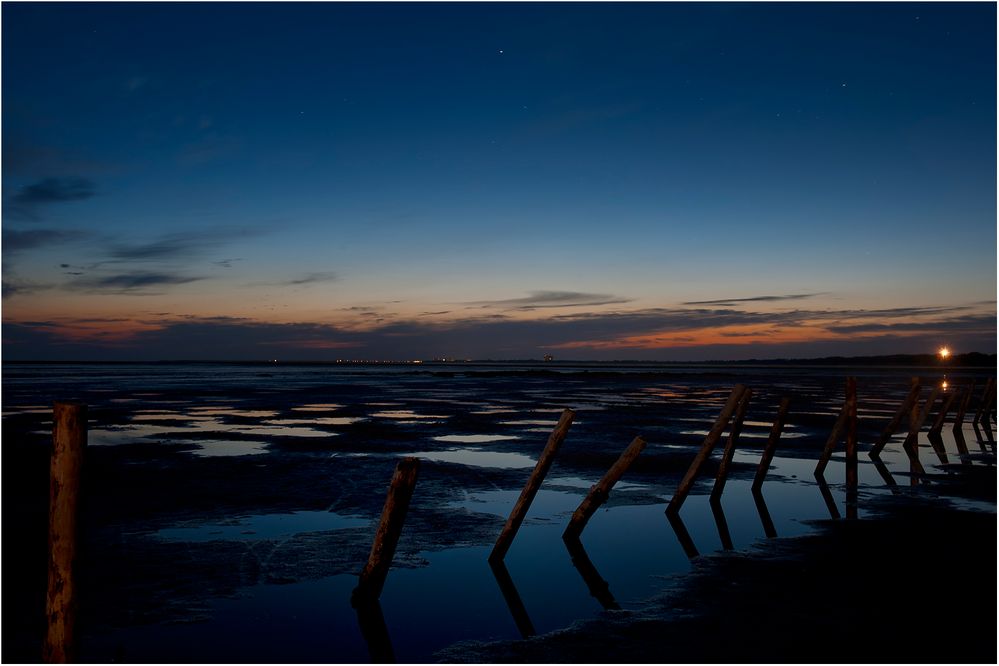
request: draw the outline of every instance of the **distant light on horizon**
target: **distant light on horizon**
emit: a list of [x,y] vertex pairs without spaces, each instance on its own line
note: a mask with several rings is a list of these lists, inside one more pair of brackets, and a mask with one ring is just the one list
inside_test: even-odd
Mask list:
[[941,359],[945,360],[950,357],[951,353],[950,349],[945,346],[939,349],[938,353]]

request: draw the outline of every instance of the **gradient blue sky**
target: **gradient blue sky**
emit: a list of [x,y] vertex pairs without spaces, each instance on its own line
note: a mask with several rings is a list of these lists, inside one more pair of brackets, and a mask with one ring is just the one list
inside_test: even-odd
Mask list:
[[3,3],[3,352],[5,359],[330,358],[580,358],[673,360],[925,352],[947,343],[959,351],[996,351],[996,5],[991,3],[621,4]]

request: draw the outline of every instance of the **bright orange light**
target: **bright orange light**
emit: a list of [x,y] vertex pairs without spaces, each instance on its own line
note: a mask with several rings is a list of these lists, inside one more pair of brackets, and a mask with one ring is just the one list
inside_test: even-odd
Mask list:
[[938,352],[939,356],[943,359],[947,359],[951,353],[948,347],[941,347]]
[[948,383],[947,381],[943,381],[942,384],[942,389],[946,390],[948,387]]

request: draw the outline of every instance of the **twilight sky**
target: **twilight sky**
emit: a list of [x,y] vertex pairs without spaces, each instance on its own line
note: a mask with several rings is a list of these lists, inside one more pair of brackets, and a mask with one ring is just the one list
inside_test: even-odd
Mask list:
[[696,360],[931,352],[944,343],[958,352],[996,350],[996,7],[994,3],[784,4],[339,4],[73,4],[4,2],[2,6],[3,357],[7,359],[316,359],[539,358]]

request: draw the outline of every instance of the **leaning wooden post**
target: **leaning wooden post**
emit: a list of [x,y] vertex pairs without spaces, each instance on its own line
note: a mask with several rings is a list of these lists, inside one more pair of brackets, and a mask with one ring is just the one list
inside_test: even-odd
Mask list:
[[959,406],[952,429],[952,431],[955,435],[963,429],[963,423],[974,392],[975,385],[975,381],[973,380],[967,387]]
[[560,418],[548,441],[546,446],[504,526],[488,558],[490,562],[503,560],[525,517],[535,496],[552,464],[559,449],[568,432],[575,414],[572,409],[564,409]]
[[775,453],[776,447],[780,437],[785,422],[789,407],[790,399],[784,396],[781,401],[776,418],[774,422],[766,445],[763,452],[752,486],[752,490],[757,491],[761,488]]
[[574,513],[563,534],[563,540],[579,539],[588,521],[600,506],[606,501],[612,488],[645,447],[647,442],[641,437],[636,437],[598,483],[594,485]]
[[918,416],[910,425],[910,430],[903,444],[903,448],[910,460],[911,480],[909,485],[918,485],[918,477],[925,475],[925,471],[919,459],[918,434],[925,422],[940,391],[940,386],[936,386],[931,393],[922,409],[918,410],[918,405],[913,405],[913,411],[918,412]]
[[994,379],[990,377],[987,381],[982,396],[981,401],[973,419],[972,423],[982,423],[982,417],[991,396],[994,386]]
[[821,477],[830,459],[834,448],[839,439],[843,428],[846,427],[849,416],[849,400],[845,399],[843,405],[831,432],[825,444],[814,472],[815,477]]
[[954,402],[957,395],[956,391],[951,391],[946,399],[943,403],[939,413],[929,431],[931,433],[939,435],[943,427],[946,417],[950,410]]
[[682,479],[675,494],[671,499],[666,509],[666,513],[678,513],[691,490],[701,467],[710,455],[737,406],[746,387],[738,383],[733,389],[725,405],[712,428],[707,435],[701,448]]
[[990,379],[991,385],[983,397],[983,401],[980,409],[981,415],[978,421],[984,429],[989,439],[992,440],[991,416],[992,406],[996,398],[996,385],[994,380]]
[[911,388],[899,409],[884,430],[869,452],[869,456],[872,458],[879,456],[884,447],[895,432],[906,415],[912,412],[913,405],[917,402],[921,388],[919,376],[911,378]]
[[715,500],[719,499],[724,489],[729,468],[734,455],[734,450],[739,438],[745,416],[752,394],[752,390],[747,388],[744,392],[734,419],[727,443],[724,449],[714,485],[710,495],[711,499]]
[[47,629],[41,658],[48,663],[67,663],[75,660],[75,648],[74,633],[76,604],[74,567],[76,556],[78,505],[83,454],[87,439],[87,407],[85,403],[74,401],[60,401],[53,404],[53,447],[50,466],[48,557],[48,583],[46,605]]
[[849,404],[846,441],[846,460],[845,469],[846,491],[846,510],[848,519],[855,519],[857,514],[858,474],[857,443],[857,400],[856,377],[848,377],[846,388],[847,404]]
[[396,549],[417,479],[420,462],[418,458],[408,457],[398,463],[391,481],[378,528],[367,563],[360,576],[359,582],[352,594],[352,603],[355,607],[361,603],[377,601],[381,592]]

